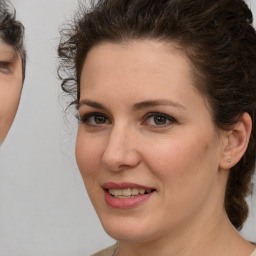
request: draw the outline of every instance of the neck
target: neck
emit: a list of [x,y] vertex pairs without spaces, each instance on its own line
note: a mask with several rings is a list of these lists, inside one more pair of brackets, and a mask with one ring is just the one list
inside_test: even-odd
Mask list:
[[149,256],[153,255],[164,256],[168,255],[169,256],[220,256],[224,255],[241,256],[249,255],[253,250],[253,246],[241,237],[232,225],[226,215],[223,209],[222,218],[215,218],[214,221],[208,219],[197,221],[190,221],[190,224],[183,228],[179,228],[178,232],[174,230],[169,234],[167,234],[162,237],[155,240],[145,241],[142,243],[122,241],[119,241],[119,249],[118,256],[129,256],[127,255],[141,256],[145,255]]

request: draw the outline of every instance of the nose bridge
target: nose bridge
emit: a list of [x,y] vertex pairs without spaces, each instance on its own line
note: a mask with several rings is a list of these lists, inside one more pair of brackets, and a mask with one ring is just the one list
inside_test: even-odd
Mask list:
[[130,168],[134,167],[138,164],[139,160],[138,155],[136,151],[136,138],[135,131],[125,124],[121,124],[119,125],[115,125],[112,129],[109,136],[102,159],[103,163],[108,169],[113,170],[120,170],[124,168]]

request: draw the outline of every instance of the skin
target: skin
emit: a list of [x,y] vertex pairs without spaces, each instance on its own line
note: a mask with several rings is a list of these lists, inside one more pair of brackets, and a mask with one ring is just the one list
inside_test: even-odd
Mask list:
[[[171,256],[208,255],[244,255],[249,255],[253,249],[252,245],[240,237],[229,221],[224,208],[224,198],[229,169],[239,160],[247,146],[250,129],[250,118],[245,114],[234,131],[218,131],[213,122],[206,99],[197,91],[193,83],[191,62],[172,45],[162,42],[141,40],[118,44],[105,42],[93,47],[86,57],[81,76],[81,97],[79,105],[80,122],[77,135],[76,154],[77,162],[89,196],[104,228],[108,234],[119,241],[119,256],[132,255],[167,255]],[[113,209],[105,201],[102,185],[107,182],[129,182],[156,188],[156,192],[144,203],[131,209]],[[151,113],[163,113],[169,116],[163,118],[159,124]],[[88,113],[98,113],[88,117]]]
[[15,52],[12,47],[0,41],[0,144],[2,144],[6,137],[15,117],[19,104],[22,87],[22,63],[20,54]]

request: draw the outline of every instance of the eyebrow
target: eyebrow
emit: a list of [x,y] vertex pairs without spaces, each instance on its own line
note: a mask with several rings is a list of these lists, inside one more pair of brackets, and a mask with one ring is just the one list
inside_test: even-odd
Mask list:
[[106,110],[107,108],[101,104],[97,102],[89,100],[85,100],[87,99],[79,101],[77,108],[78,109],[83,105],[85,105],[95,108],[103,110]]
[[[146,108],[150,108],[158,106],[170,106],[186,110],[186,108],[182,105],[176,102],[168,100],[163,99],[161,100],[149,100],[137,103],[133,105],[132,110],[136,111],[139,110]],[[84,99],[86,100],[83,100],[79,101],[77,109],[78,109],[83,105],[85,105],[102,110],[107,110],[107,108],[103,105],[97,102]]]
[[133,106],[133,110],[139,110],[145,108],[149,108],[159,106],[170,106],[186,110],[186,108],[182,105],[176,102],[168,100],[163,99],[161,100],[148,100],[143,102],[137,103]]

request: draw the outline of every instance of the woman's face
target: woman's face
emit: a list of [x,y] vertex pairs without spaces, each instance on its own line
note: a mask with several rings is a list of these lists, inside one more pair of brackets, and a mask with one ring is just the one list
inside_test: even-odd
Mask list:
[[223,212],[223,205],[226,177],[220,170],[219,165],[222,155],[221,132],[217,135],[206,101],[197,91],[193,84],[190,63],[186,57],[179,53],[169,44],[153,41],[134,41],[126,44],[103,43],[91,49],[87,56],[83,67],[81,79],[81,96],[79,107],[80,122],[77,135],[76,154],[77,162],[87,190],[94,207],[106,231],[115,239],[129,241],[147,241],[165,236],[183,228],[200,223]]
[[15,52],[12,47],[0,41],[0,146],[4,140],[10,128],[16,114],[18,108],[22,86],[22,63],[20,55]]

